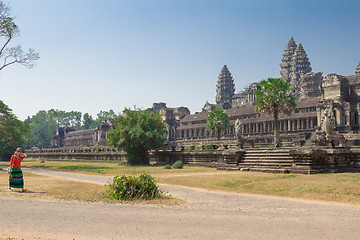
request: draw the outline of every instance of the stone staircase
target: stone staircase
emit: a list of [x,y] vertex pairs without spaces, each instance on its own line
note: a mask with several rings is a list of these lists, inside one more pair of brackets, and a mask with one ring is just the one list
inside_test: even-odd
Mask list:
[[283,148],[285,149],[274,149],[261,148],[257,149],[251,149],[246,150],[246,153],[243,160],[236,165],[238,166],[230,166],[224,170],[232,171],[233,170],[252,171],[256,171],[278,173],[286,173],[290,172],[293,164],[293,160],[289,153],[289,149]]

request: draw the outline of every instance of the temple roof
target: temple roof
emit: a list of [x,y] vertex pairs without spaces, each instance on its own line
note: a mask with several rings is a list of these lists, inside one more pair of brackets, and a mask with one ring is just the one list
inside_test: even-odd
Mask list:
[[347,76],[346,78],[347,78],[350,85],[359,84],[360,84],[360,74],[356,74],[356,75]]

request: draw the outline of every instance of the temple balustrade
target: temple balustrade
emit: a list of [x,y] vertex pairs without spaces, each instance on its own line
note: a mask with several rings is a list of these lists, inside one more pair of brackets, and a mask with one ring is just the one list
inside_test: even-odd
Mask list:
[[[295,138],[298,138],[299,134],[313,133],[318,126],[318,118],[316,112],[310,112],[305,116],[297,118],[281,119],[279,121],[279,131],[281,140],[286,143],[293,143]],[[274,122],[269,116],[264,122],[264,118],[258,118],[244,119],[242,122],[242,135],[251,139],[255,139],[255,142],[259,145],[265,145],[273,143]],[[217,139],[217,135],[216,131],[210,131],[206,129],[206,124],[202,124],[186,125],[187,129],[176,130],[176,142],[190,146],[185,142],[192,142]],[[229,145],[236,145],[235,127],[234,126],[235,121],[231,120],[231,128],[221,132],[221,141],[225,140],[234,142]]]

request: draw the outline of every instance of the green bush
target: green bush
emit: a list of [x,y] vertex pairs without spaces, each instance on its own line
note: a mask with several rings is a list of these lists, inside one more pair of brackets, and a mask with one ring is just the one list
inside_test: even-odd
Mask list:
[[212,148],[212,146],[210,145],[205,145],[204,148],[204,150],[211,150]]
[[39,162],[41,163],[45,163],[45,161],[43,160],[41,161]]
[[268,145],[267,148],[274,148],[274,145],[270,144],[272,145]]
[[108,189],[107,192],[109,198],[128,201],[129,200],[149,200],[161,197],[163,191],[159,189],[154,178],[150,174],[144,173],[137,177],[135,176],[115,176],[112,183],[107,185]]
[[164,168],[165,169],[171,169],[173,168],[169,165],[165,165]]
[[181,161],[177,161],[171,166],[175,169],[182,169],[183,167],[183,162]]
[[199,150],[202,150],[201,146],[197,146],[193,149],[197,151]]

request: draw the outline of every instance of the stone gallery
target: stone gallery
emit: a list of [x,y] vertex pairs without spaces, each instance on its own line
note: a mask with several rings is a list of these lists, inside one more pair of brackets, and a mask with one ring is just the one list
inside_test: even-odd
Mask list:
[[[355,150],[356,146],[360,145],[359,123],[360,101],[360,62],[354,70],[355,75],[345,76],[333,73],[324,77],[322,72],[312,72],[310,61],[301,43],[297,44],[291,37],[284,51],[280,65],[281,69],[280,73],[284,80],[292,84],[292,91],[296,99],[296,106],[291,115],[280,115],[280,140],[283,146],[293,148],[287,151],[287,155],[292,154],[292,159],[305,159],[304,149],[336,149],[341,149],[351,155]],[[260,88],[259,83],[255,82],[242,91],[235,93],[235,86],[233,77],[228,67],[224,65],[219,75],[216,87],[215,105],[207,101],[201,111],[192,115],[187,107],[168,108],[165,103],[154,103],[150,111],[159,111],[167,129],[166,143],[169,148],[180,150],[187,148],[221,145],[225,149],[237,149],[241,146],[247,148],[252,147],[255,143],[255,148],[266,147],[273,143],[273,120],[271,116],[258,114],[254,108],[256,100],[254,92]],[[111,120],[102,122],[96,129],[77,131],[70,129],[59,129],[52,142],[52,147],[81,147],[106,146],[106,133],[112,126]],[[221,134],[221,142],[217,141],[215,132],[206,130],[206,120],[209,112],[215,109],[224,109],[230,118],[231,127]],[[344,159],[344,155],[338,156],[334,155],[336,159]],[[241,158],[236,161],[235,167],[239,166]],[[321,156],[330,154],[327,152],[321,152]],[[358,165],[358,160],[350,164]],[[316,154],[312,153],[312,160]],[[346,161],[350,161],[347,155]],[[353,149],[349,150],[350,145]]]

